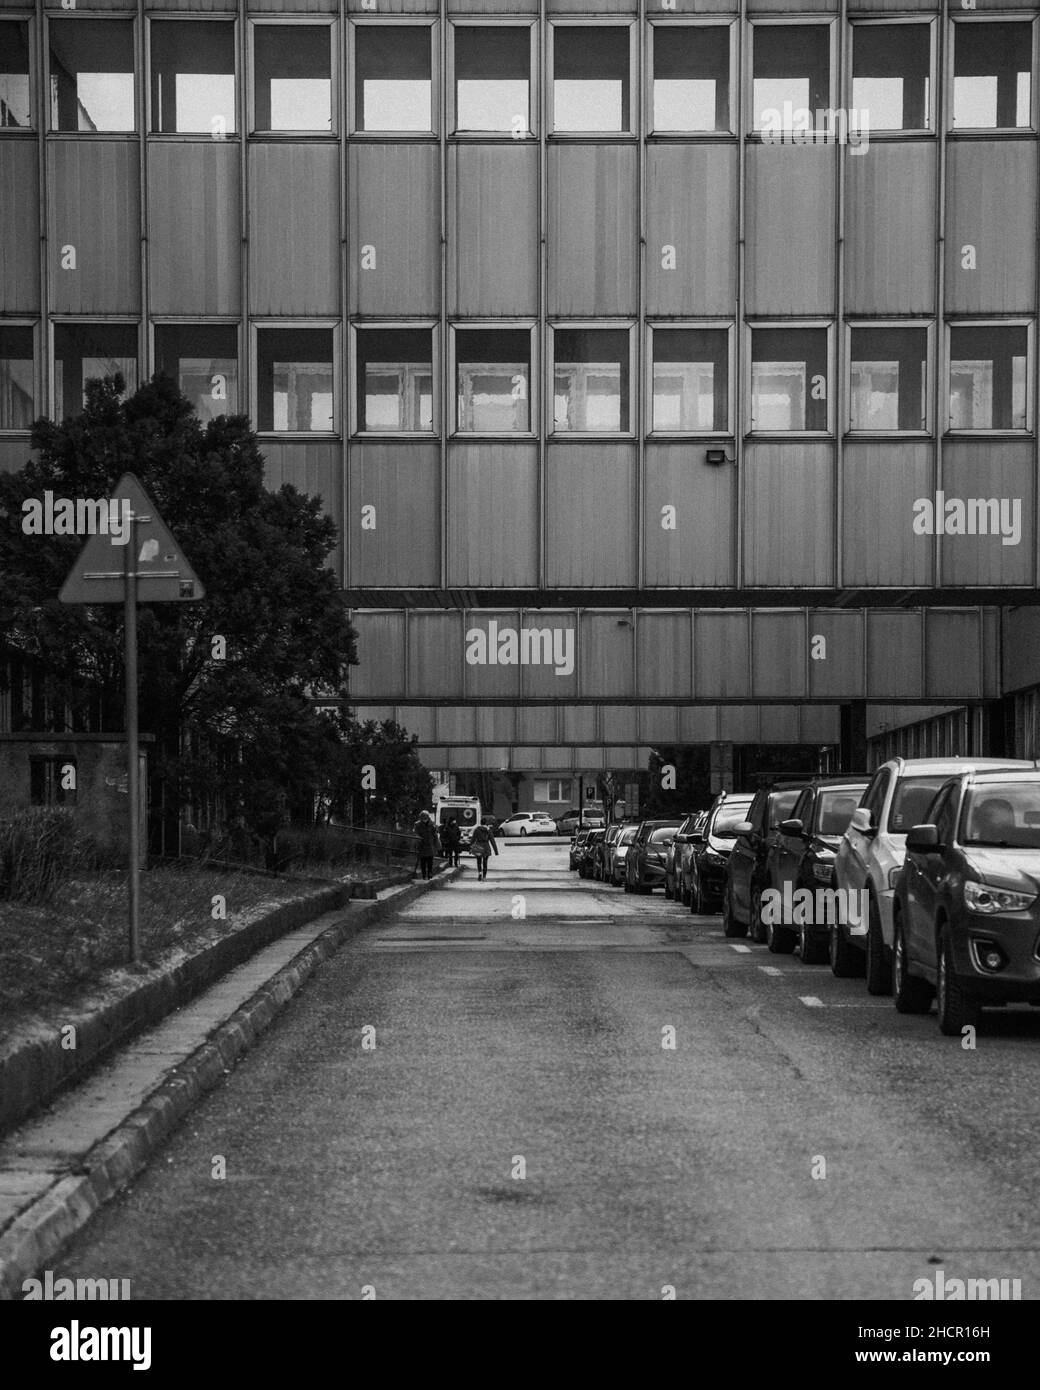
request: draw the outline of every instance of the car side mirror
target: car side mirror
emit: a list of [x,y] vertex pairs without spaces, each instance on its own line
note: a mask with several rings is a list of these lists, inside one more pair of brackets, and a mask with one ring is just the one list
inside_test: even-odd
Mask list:
[[754,827],[750,821],[742,821],[734,825],[733,829],[735,836],[741,836],[753,833]]
[[906,848],[908,852],[915,852],[926,853],[935,852],[941,848],[938,836],[938,828],[933,824],[920,824],[911,827],[906,837]]
[[780,833],[786,836],[803,837],[805,834],[803,822],[800,818],[792,818],[783,820],[778,827]]
[[865,807],[859,807],[853,813],[850,822],[850,828],[857,830],[865,834],[871,834],[875,832],[870,811]]

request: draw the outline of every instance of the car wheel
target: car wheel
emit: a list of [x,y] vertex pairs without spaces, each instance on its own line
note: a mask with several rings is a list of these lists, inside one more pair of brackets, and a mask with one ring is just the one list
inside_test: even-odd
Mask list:
[[756,888],[751,891],[749,910],[749,936],[752,941],[758,944],[764,944],[767,939],[767,929],[762,920],[761,890]]
[[733,914],[729,890],[727,886],[723,896],[722,915],[722,921],[724,936],[732,938],[744,938],[747,934],[747,926],[737,921]]
[[807,924],[803,923],[799,930],[800,954],[803,964],[823,964],[827,962],[828,956],[827,945],[811,934]]
[[689,899],[690,911],[692,915],[703,915],[704,909],[703,899],[698,876],[690,881]]
[[664,896],[666,900],[671,901],[675,899],[675,894],[670,882],[666,875],[664,882]]
[[527,833],[526,827],[521,826],[519,833],[521,837],[526,837]]
[[626,872],[623,883],[624,892],[631,894],[633,890],[628,874]]
[[897,915],[894,927],[893,972],[895,1010],[903,1014],[924,1014],[930,1010],[933,993],[931,985],[923,979],[910,974],[904,934],[901,922]]
[[891,962],[886,959],[880,916],[880,911],[876,898],[871,894],[868,900],[868,926],[865,963],[866,985],[869,994],[879,996],[890,995],[892,991],[892,973]]
[[678,885],[678,893],[679,901],[685,906],[689,906],[691,897],[688,884],[684,878],[680,877]]
[[840,923],[835,922],[831,925],[829,935],[829,956],[832,973],[839,978],[858,978],[863,976],[865,967],[863,953],[849,943],[842,933]]
[[765,927],[766,937],[766,942],[769,952],[775,954],[789,954],[793,952],[797,939],[796,933],[791,927],[770,921]]
[[949,1036],[960,1036],[965,1027],[977,1028],[980,1018],[981,1008],[956,972],[953,957],[952,939],[949,928],[945,926],[941,936],[939,949],[937,994],[939,1027],[943,1034]]

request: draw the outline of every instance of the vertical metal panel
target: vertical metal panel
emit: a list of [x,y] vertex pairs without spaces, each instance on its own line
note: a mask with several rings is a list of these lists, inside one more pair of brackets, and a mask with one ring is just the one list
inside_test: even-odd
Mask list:
[[746,312],[751,315],[790,314],[831,314],[835,313],[834,256],[835,146],[759,144],[748,147],[747,169],[748,191],[746,273],[747,285]]
[[436,716],[436,707],[426,706],[395,706],[391,717],[410,733],[418,735],[423,745],[435,742]]
[[636,493],[636,445],[605,442],[601,444],[549,444],[547,452],[547,533],[546,582],[548,586],[622,587],[636,583],[634,505]]
[[478,742],[485,744],[489,743],[510,744],[515,741],[516,727],[516,709],[497,706],[475,706],[474,711],[476,716],[475,735]]
[[744,451],[744,533],[745,583],[754,586],[779,587],[834,587],[834,538],[835,514],[833,442],[802,441],[785,442],[750,442]]
[[250,220],[249,271],[252,315],[339,315],[339,239],[338,146],[329,144],[261,142],[248,147]]
[[[348,584],[382,587],[436,586],[439,581],[441,499],[438,445],[431,443],[410,442],[397,444],[372,442],[353,445],[349,451],[349,499],[348,522],[349,547]],[[367,505],[375,506],[375,529],[361,529],[361,508]]]
[[508,766],[509,748],[504,746],[483,745],[477,748],[479,768],[491,771],[495,771]]
[[[848,699],[851,692],[864,689],[864,615],[862,611],[846,610],[811,610],[808,615],[807,633],[809,641],[808,675],[810,696],[817,699],[830,696]],[[815,646],[818,656],[812,655]]]
[[[520,625],[519,612],[514,609],[482,609],[466,611],[463,634],[466,664],[461,676],[466,694],[472,698],[519,698],[521,687],[521,674],[519,665],[500,664],[497,660],[500,648],[500,636],[505,629],[517,629]],[[469,663],[470,636],[479,633],[484,637],[483,661]],[[481,654],[474,645],[474,657]]]
[[436,730],[436,741],[446,744],[473,743],[480,742],[476,730],[476,708],[471,706],[442,706],[437,709]]
[[[552,609],[525,609],[521,615],[523,628],[574,634],[569,640],[573,643],[574,669],[569,675],[557,670],[555,664],[532,664],[520,667],[522,693],[530,698],[572,700],[578,696],[580,687],[583,637],[579,629],[579,616],[574,610]],[[552,641],[567,641],[566,637],[558,639],[554,636]]]
[[634,707],[616,706],[606,706],[602,711],[603,739],[608,743],[631,743],[637,740],[637,711]]
[[[975,499],[985,503],[991,500],[1006,508],[1003,520],[1012,521],[1016,512],[1021,517],[1017,544],[1010,535],[1006,545],[1001,534],[973,535],[946,534],[940,539],[942,583],[958,585],[1034,585],[1036,581],[1036,477],[1035,444],[1029,441],[948,439],[943,446],[943,489],[945,502]],[[993,528],[992,507],[982,512],[987,528]]]
[[[439,8],[438,0],[377,0],[379,14],[437,13]],[[372,0],[365,4],[363,0],[350,0],[346,8],[349,13],[372,17],[373,13]]]
[[867,699],[901,698],[918,699],[922,697],[922,624],[920,612],[868,611],[865,616],[867,630],[866,643],[866,683],[864,692]]
[[[1038,149],[1035,140],[952,141],[948,147],[948,209],[946,233],[945,294],[947,312],[1034,313],[1036,296],[1037,180]],[[975,247],[976,268],[963,267],[966,246]]]
[[940,697],[951,689],[951,674],[956,673],[956,690],[964,698],[983,697],[986,692],[982,689],[982,634],[981,610],[943,611],[934,610],[925,612],[925,695]]
[[357,644],[358,666],[351,668],[349,677],[351,699],[380,698],[405,698],[405,612],[401,610],[369,610],[352,612],[351,619],[358,633]]
[[638,741],[654,744],[675,744],[678,740],[678,708],[674,706],[637,706],[638,724]]
[[636,627],[636,692],[640,698],[662,697],[684,699],[692,694],[692,636],[689,611],[656,611],[643,609],[638,611]]
[[719,713],[719,737],[722,741],[736,743],[759,743],[761,739],[761,706],[720,706]]
[[934,585],[934,545],[931,537],[913,534],[913,505],[917,498],[934,496],[934,445],[930,440],[845,440],[842,532],[843,572],[841,586],[912,587]]
[[148,186],[149,286],[152,313],[160,314],[230,315],[240,313],[241,226],[239,188],[239,143],[230,141],[153,142],[149,143]]
[[821,745],[836,743],[840,741],[840,711],[837,707],[805,704],[800,708],[800,742]]
[[[750,15],[783,13],[789,15],[792,10],[791,0],[756,0],[747,6]],[[797,13],[819,13],[823,12],[836,13],[839,8],[838,0],[798,0]]]
[[[646,305],[648,316],[732,314],[736,294],[736,224],[737,148],[730,144],[656,144],[647,148],[647,260]],[[675,247],[675,269],[663,270],[664,246]]]
[[770,704],[761,706],[759,710],[759,739],[762,744],[798,744],[802,736],[799,706]]
[[38,151],[36,141],[7,138],[0,142],[0,286],[0,308],[11,314],[40,312],[40,243]]
[[[527,706],[516,709],[516,741],[521,744],[548,745],[557,741],[557,732],[556,728],[557,710],[550,706]],[[578,711],[588,707],[568,706],[561,713],[574,715]]]
[[[265,485],[271,489],[278,489],[284,483],[290,484],[306,495],[319,497],[322,501],[322,511],[333,519],[338,533],[342,523],[343,505],[343,479],[342,446],[338,441],[278,443],[264,440],[262,446],[265,462]],[[343,547],[341,537],[326,562],[341,581],[343,576]]]
[[806,654],[804,613],[779,610],[762,610],[752,613],[752,692],[756,697],[765,698],[806,696],[805,671]]
[[570,765],[587,772],[597,772],[605,769],[607,765],[607,756],[608,750],[602,747],[576,746],[571,749]]
[[[438,313],[440,260],[438,147],[430,143],[352,143],[348,151],[350,199],[350,243],[348,261],[348,287],[350,312],[368,316],[421,315]],[[374,247],[376,262],[375,269],[361,269],[362,248]]]
[[[181,11],[196,11],[204,13],[217,11],[226,13],[229,9],[234,9],[229,0],[163,0],[157,4],[149,4],[148,9],[159,12],[168,11],[176,12]],[[134,9],[133,3],[127,6]]]
[[1040,608],[1032,606],[1023,606],[1003,611],[1001,616],[1003,635],[1002,647],[1003,663],[1002,671],[1004,688],[1009,691],[1014,691],[1033,684],[1040,684]]
[[[645,581],[648,587],[728,587],[736,584],[735,523],[738,475],[732,466],[720,467],[704,463],[705,442],[689,441],[682,443],[647,443],[644,473],[644,537]],[[663,507],[674,506],[677,511],[675,530],[662,528]]]
[[[48,169],[49,227],[48,272],[52,313],[140,313],[139,151],[136,140],[57,140],[48,141]],[[61,268],[62,248],[68,244],[76,248],[76,270]]]
[[638,262],[637,153],[632,144],[585,145],[568,143],[552,145],[548,151],[548,314],[561,316],[630,315],[636,311]]
[[538,449],[535,443],[453,443],[449,445],[447,478],[448,502],[448,586],[537,587],[539,523],[538,496]]
[[339,4],[338,0],[249,0],[248,8],[251,13],[338,13]]
[[545,771],[557,771],[563,773],[569,771],[574,765],[574,750],[570,747],[551,747],[543,750],[541,754],[541,768]]
[[581,689],[600,698],[628,699],[635,686],[633,655],[634,636],[631,615],[628,610],[611,610],[591,612],[587,610],[582,614],[579,659],[581,674]]
[[450,236],[448,264],[448,314],[474,317],[536,315],[538,310],[538,146],[519,142],[511,145],[471,143],[453,144],[449,150],[449,209],[453,209],[454,228]]
[[713,705],[694,706],[688,705],[679,709],[679,740],[685,743],[703,743],[718,741],[718,707]]
[[419,611],[409,612],[407,628],[407,649],[410,696],[425,698],[438,697],[450,699],[458,691],[458,674],[462,667],[464,647],[463,636],[465,615],[460,612]]
[[845,275],[846,311],[852,314],[934,313],[935,283],[935,249],[936,149],[934,140],[888,143],[876,141],[849,154],[846,160]]
[[697,611],[694,622],[694,697],[732,699],[747,698],[749,694],[749,659],[747,614],[741,610],[725,611]]
[[512,15],[537,16],[539,9],[537,0],[452,0],[451,9],[453,13],[469,15]]

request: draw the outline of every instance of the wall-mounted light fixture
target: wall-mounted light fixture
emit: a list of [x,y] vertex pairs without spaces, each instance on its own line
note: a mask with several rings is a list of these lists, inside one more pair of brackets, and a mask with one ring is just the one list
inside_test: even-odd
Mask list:
[[705,461],[709,464],[718,466],[728,462],[735,462],[735,459],[728,459],[725,449],[717,448],[712,449],[707,449],[705,455]]

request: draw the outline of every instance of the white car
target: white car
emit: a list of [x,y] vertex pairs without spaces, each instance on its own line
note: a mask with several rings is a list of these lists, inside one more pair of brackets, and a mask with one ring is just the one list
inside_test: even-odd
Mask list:
[[840,978],[866,974],[870,994],[889,994],[892,987],[893,905],[895,881],[904,863],[906,834],[912,826],[923,822],[931,801],[945,782],[965,771],[1033,767],[1032,761],[970,757],[909,759],[895,758],[878,767],[866,788],[839,845],[835,867],[836,887],[856,897],[843,899],[857,905],[829,930],[831,971]]
[[531,812],[517,812],[501,822],[496,833],[498,836],[515,837],[523,837],[535,835],[554,835],[558,834],[555,822],[547,813]]

